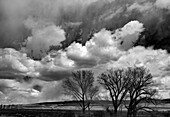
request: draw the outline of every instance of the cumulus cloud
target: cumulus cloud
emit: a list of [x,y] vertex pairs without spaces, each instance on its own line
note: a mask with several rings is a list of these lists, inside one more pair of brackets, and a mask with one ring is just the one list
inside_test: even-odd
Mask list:
[[79,64],[92,65],[101,64],[109,62],[110,60],[114,60],[116,61],[125,53],[127,53],[125,51],[131,48],[138,39],[140,35],[140,34],[144,29],[143,24],[137,21],[132,21],[128,23],[123,27],[121,28],[116,30],[114,34],[112,34],[112,32],[105,29],[103,29],[97,33],[95,33],[93,37],[88,41],[86,42],[85,46],[82,46],[82,45],[78,43],[74,43],[67,48],[67,56],[71,59],[75,61]]
[[[152,47],[147,48],[140,46],[133,47],[135,41],[139,38],[140,34],[144,29],[143,24],[137,21],[131,21],[123,27],[114,31],[114,33],[105,29],[103,29],[97,33],[84,45],[77,43],[72,43],[69,47],[64,50],[54,51],[49,52],[42,60],[37,61],[32,59],[28,57],[26,53],[20,52],[10,48],[2,49],[0,51],[0,61],[1,65],[0,67],[1,81],[6,78],[5,85],[0,86],[1,95],[3,100],[15,102],[19,102],[19,98],[25,103],[40,101],[53,100],[61,99],[62,90],[61,85],[62,79],[70,77],[72,72],[79,69],[86,68],[92,69],[95,73],[95,77],[107,69],[112,68],[122,68],[132,66],[143,66],[149,69],[157,82],[159,80],[166,86],[162,79],[167,79],[168,73],[169,75],[170,58],[166,50],[153,50]],[[28,82],[23,79],[23,78],[27,76],[34,78]],[[35,26],[35,24],[31,26],[31,28]],[[8,80],[12,78],[14,80]],[[37,30],[37,25],[35,29]],[[26,100],[31,97],[31,99]],[[17,80],[22,79],[24,80]]]
[[110,60],[116,60],[121,56],[122,52],[123,51],[120,51],[117,47],[119,46],[120,40],[114,39],[113,36],[110,31],[108,31],[104,29],[99,32],[95,34],[94,35],[94,36],[90,41],[86,43],[86,46],[89,52],[94,56],[98,57],[101,60],[98,62],[106,62]]
[[94,57],[87,49],[87,47],[82,45],[83,44],[78,43],[74,43],[70,45],[67,49],[67,54],[68,58],[69,58],[74,61],[75,61],[76,65],[79,67],[88,67],[95,66],[97,63],[97,58]]
[[134,44],[138,39],[141,33],[142,32],[144,31],[144,27],[143,24],[137,21],[131,21],[128,23],[122,28],[120,30],[116,30],[114,37],[115,35],[115,37],[120,39],[121,41],[121,48],[124,48],[122,49],[127,50],[133,46]]
[[61,51],[57,51],[59,52],[53,52],[48,55],[44,58],[42,59],[41,64],[42,62],[42,67],[38,70],[40,74],[38,78],[45,80],[61,80],[61,79],[70,77],[71,74],[76,68],[75,62],[67,57],[65,52]]
[[[52,81],[56,82],[50,90],[54,89],[61,86],[56,85],[63,79],[70,77],[72,72],[78,69],[89,67],[89,68],[95,66],[99,64],[104,64],[110,61],[116,61],[127,52],[122,48],[122,51],[120,48],[124,37],[128,35],[135,35],[135,41],[143,29],[143,25],[136,21],[133,21],[118,30],[116,30],[114,34],[110,31],[104,29],[94,35],[91,40],[87,42],[84,46],[78,43],[74,43],[68,47],[65,51],[61,50],[57,51],[52,51],[43,57],[42,60],[37,61],[27,57],[27,55],[23,50],[20,52],[14,49],[9,48],[1,49],[0,57],[1,67],[0,66],[1,79],[12,79],[9,92],[12,92],[6,97],[10,97],[17,96],[13,94],[18,94],[19,98],[23,99],[24,103],[29,96],[34,97],[33,100],[28,101],[35,101],[37,97],[41,96],[50,99],[55,96],[49,97],[45,95],[49,93],[49,88],[44,88],[45,83],[37,84],[33,83],[34,79],[40,79],[44,82],[48,81]],[[49,24],[45,25],[39,21],[35,22],[31,19],[27,19],[29,20],[24,23],[32,30],[33,34],[32,39],[28,40],[25,50],[28,50],[28,47],[31,46],[30,48],[35,50],[35,55],[40,52],[41,49],[44,48],[48,50],[50,45],[55,43],[57,44],[65,38],[63,30],[53,25]],[[31,77],[34,78],[28,81],[23,78]],[[7,87],[2,87],[2,92],[6,91]],[[39,46],[42,42],[48,46]],[[13,101],[18,101],[16,97]],[[58,41],[55,37],[59,37]],[[132,32],[129,32],[130,28]],[[129,40],[130,42],[133,40]]]
[[25,21],[25,23],[26,27],[30,28],[32,31],[32,36],[28,37],[26,41],[26,45],[25,50],[28,54],[29,55],[36,59],[40,59],[47,55],[48,51],[49,51],[51,46],[57,46],[62,45],[59,43],[65,40],[65,31],[59,27],[55,26],[54,24],[50,24],[39,21],[37,22],[33,21],[33,19],[31,18]]
[[[7,0],[0,0],[0,22],[1,26],[0,35],[1,39],[0,47],[13,47],[18,50],[21,46],[21,43],[29,36],[31,36],[30,30],[24,25],[24,21],[30,17],[37,21],[41,20],[42,22],[49,23],[49,22],[55,24],[56,26],[61,25],[73,23],[71,24],[81,24],[81,28],[80,30],[76,28],[76,32],[83,30],[83,43],[85,43],[87,39],[89,33],[95,30],[99,31],[100,29],[105,28],[113,29],[121,27],[130,20],[135,19],[139,20],[147,25],[152,25],[148,27],[156,26],[160,24],[162,26],[158,20],[162,21],[167,15],[165,12],[165,14],[159,9],[154,8],[150,9],[150,7],[154,4],[155,0],[148,1],[144,0],[140,1],[139,0],[131,1],[125,1],[121,2],[116,0],[85,0],[87,1],[79,0],[48,0],[49,1],[41,0],[17,0],[13,1]],[[74,28],[72,32],[69,28],[68,35],[72,35],[68,40],[69,44],[75,39],[76,41],[77,33],[74,33]],[[159,5],[159,1],[162,1],[166,5],[168,0],[157,0],[157,4]],[[152,27],[156,29],[160,29],[159,25],[158,28]],[[139,11],[134,11],[135,8]],[[69,32],[73,33],[75,34],[71,34]],[[170,20],[166,20],[166,22]],[[153,22],[150,21],[153,20]]]
[[78,43],[74,43],[67,48],[66,51],[61,50],[57,51],[52,51],[46,54],[49,54],[47,55],[44,54],[48,50],[50,46],[54,44],[58,44],[65,39],[64,31],[58,27],[49,24],[45,25],[40,22],[35,22],[32,20],[28,20],[26,25],[31,26],[27,28],[32,28],[33,35],[28,41],[26,44],[25,51],[31,54],[35,57],[43,54],[45,57],[38,61],[30,58],[27,55],[24,51],[20,52],[14,49],[9,48],[1,49],[0,58],[1,65],[0,68],[1,78],[14,79],[19,78],[23,78],[27,76],[38,78],[45,80],[60,80],[64,78],[68,78],[71,74],[71,72],[77,69],[96,66],[98,64],[104,64],[112,60],[117,61],[120,57],[126,53],[126,50],[132,47],[135,40],[137,40],[140,34],[144,29],[142,24],[137,21],[132,21],[125,25],[123,28],[116,30],[114,34],[110,31],[104,29],[97,33],[95,33],[93,37],[83,46]]
[[[162,49],[157,50],[153,50],[150,46],[150,48],[146,48],[141,46],[137,46],[137,47],[132,48],[127,51],[124,55],[122,55],[118,61],[112,61],[106,64],[101,66],[99,64],[99,66],[95,68],[99,75],[104,69],[104,70],[112,68],[115,69],[120,68],[124,68],[138,66],[138,67],[142,66],[150,70],[150,71],[153,76],[153,80],[156,82],[154,83],[159,83],[159,85],[155,87],[157,88],[160,95],[165,98],[165,94],[170,93],[169,92],[169,83],[164,81],[166,80],[167,81],[169,80],[169,63],[170,57],[166,50],[160,50]],[[162,91],[166,92],[164,95],[164,93],[160,92]]]
[[1,78],[14,79],[18,77],[23,77],[27,75],[35,76],[36,74],[35,68],[36,70],[40,65],[41,64],[37,61],[35,61],[27,57],[28,56],[24,53],[21,53],[15,50],[16,49],[7,48],[5,49],[1,49],[0,54],[1,55],[0,58],[0,64],[1,62],[0,70]]
[[108,69],[112,68],[113,69],[124,68],[137,66],[138,67],[142,66],[146,68],[150,71],[153,76],[153,79],[155,83],[156,83],[155,88],[157,88],[159,96],[160,96],[163,98],[167,98],[170,96],[169,87],[170,89],[169,85],[170,85],[168,81],[170,80],[169,77],[170,71],[169,73],[170,63],[170,55],[166,52],[168,51],[160,49],[158,50],[153,50],[153,48],[152,47],[146,48],[141,46],[138,46],[134,47],[125,52],[117,61],[111,61],[105,64],[99,65],[96,66],[92,68],[96,75],[97,76],[99,75]]
[[[155,50],[151,47],[147,48],[139,46],[133,47],[135,42],[137,41],[140,35],[144,30],[144,25],[148,27],[155,27],[151,32],[155,32],[156,29],[163,29],[159,26],[166,25],[166,21],[165,17],[169,14],[163,15],[161,9],[169,9],[170,4],[169,0],[158,0],[154,1],[140,0],[133,2],[126,1],[120,3],[116,0],[55,0],[0,0],[0,23],[1,27],[0,34],[0,47],[14,47],[15,49],[10,48],[0,49],[0,97],[2,102],[16,102],[29,103],[33,102],[59,99],[62,92],[61,85],[61,80],[70,77],[72,71],[73,71],[85,68],[91,69],[95,72],[95,76],[109,68],[119,68],[131,66],[144,66],[150,70],[157,82],[161,82],[162,85],[159,90],[166,91],[169,89],[169,83],[165,81],[169,81],[170,59],[169,54],[164,50]],[[81,30],[84,33],[81,35],[88,35],[88,32],[98,32],[93,34],[92,38],[83,45],[75,42],[70,45],[64,50],[54,51],[48,52],[51,46],[61,45],[59,44],[66,39],[63,25],[67,24],[71,26],[71,32],[73,32],[75,27],[83,26]],[[139,19],[140,22],[136,21],[127,22],[132,19]],[[169,33],[163,30],[159,31],[160,35],[165,35],[161,32]],[[110,8],[112,1],[116,7]],[[24,46],[20,51],[20,48],[24,41]],[[113,31],[106,30],[106,29],[113,29]],[[80,30],[76,29],[77,33]],[[104,5],[105,2],[109,4]],[[118,26],[120,28],[115,30]],[[143,15],[138,16],[140,13]],[[72,40],[68,40],[68,41],[72,42]]]
[[24,53],[20,52],[10,48],[5,48],[7,49],[1,49],[0,54],[0,65],[1,63],[0,70],[0,78],[3,79],[16,79],[21,82],[26,82],[27,79],[24,78],[28,77],[37,78],[45,80],[60,80],[64,78],[68,78],[73,70],[75,69],[75,65],[74,61],[70,60],[66,55],[66,53],[58,51],[59,52],[49,54],[40,61],[37,61],[30,58]]
[[104,29],[99,32],[95,34],[94,35],[94,36],[90,41],[86,42],[85,46],[82,46],[82,45],[78,43],[74,43],[67,48],[67,55],[70,59],[75,60],[78,65],[83,66],[93,66],[98,64],[99,63],[105,63],[112,59],[116,60],[121,56],[122,52],[117,47],[119,43],[119,40],[114,39],[110,31]]
[[[166,65],[166,62],[169,61],[169,56],[166,50],[154,50],[150,47],[151,48],[147,48],[140,46],[136,46],[138,47],[134,47],[129,50],[123,55],[120,57],[118,61],[111,61],[106,64],[105,65],[105,69],[113,68],[115,69],[120,68],[124,68],[137,66],[141,66],[145,67],[150,70],[154,78],[159,78],[155,80],[157,80],[161,79],[167,73],[165,69],[165,68],[167,69],[169,67],[167,63]],[[101,68],[104,68],[103,64]],[[100,67],[101,66],[98,66],[99,68],[96,69],[100,69]]]

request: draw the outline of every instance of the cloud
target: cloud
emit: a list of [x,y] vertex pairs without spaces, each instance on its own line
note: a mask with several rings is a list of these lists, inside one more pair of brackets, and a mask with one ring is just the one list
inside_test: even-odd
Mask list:
[[170,56],[167,52],[166,50],[160,50],[162,49],[157,50],[153,50],[150,46],[150,48],[146,48],[141,46],[137,46],[137,47],[132,48],[127,51],[124,55],[122,55],[118,61],[112,61],[104,65],[94,68],[98,70],[95,70],[99,72],[99,74],[103,72],[103,70],[109,69],[111,68],[115,69],[120,68],[124,68],[138,66],[142,66],[148,69],[150,69],[149,70],[153,76],[153,80],[157,83],[161,83],[155,87],[159,89],[158,90],[159,94],[165,98],[165,97],[164,93],[161,93],[162,90],[167,93],[169,92],[168,82],[166,82],[165,81],[166,78],[166,81],[170,80],[169,77],[169,73],[170,73],[168,69],[169,69],[169,64]]
[[[112,68],[122,68],[132,66],[143,66],[149,69],[153,75],[154,79],[157,81],[161,81],[169,75],[169,65],[170,67],[169,59],[169,55],[166,50],[155,50],[151,47],[147,48],[140,46],[132,47],[134,46],[134,42],[138,40],[140,34],[144,29],[143,24],[137,21],[131,21],[121,28],[114,31],[114,32],[103,29],[97,33],[94,34],[92,38],[83,45],[79,43],[73,42],[69,47],[64,50],[55,51],[51,51],[40,60],[34,60],[28,57],[27,54],[22,51],[18,51],[14,49],[8,48],[0,50],[0,71],[1,77],[0,81],[3,81],[5,78],[5,85],[0,86],[1,95],[4,101],[9,102],[19,102],[20,98],[22,103],[27,103],[39,101],[53,101],[62,98],[62,87],[61,89],[62,80],[70,77],[72,72],[78,70],[86,68],[90,69],[94,71],[96,76],[103,72],[107,69]],[[39,27],[34,25],[29,25],[33,30]],[[23,79],[27,77],[31,77],[31,80]],[[163,81],[163,85],[167,85]],[[43,27],[40,24],[40,29]]]
[[60,97],[62,97],[63,91],[61,84],[62,86],[62,82],[52,82],[51,85],[46,84],[48,85],[44,88],[43,88],[41,96],[44,102],[45,101],[54,101],[59,100]]
[[[0,103],[7,104],[13,103],[17,103],[15,99],[18,99],[19,101],[19,98],[22,103],[23,101],[21,101],[22,99],[21,100],[21,95],[23,98],[22,93],[24,93],[23,90],[21,94],[21,87],[18,82],[17,82],[13,80],[4,79],[0,79],[1,84],[0,88],[1,86],[1,92],[0,101],[1,99]],[[20,86],[20,90],[19,88]]]
[[[66,78],[70,76],[71,72],[77,69],[85,67],[91,67],[95,66],[99,64],[106,64],[112,61],[118,62],[124,61],[131,60],[131,64],[135,64],[142,60],[142,63],[147,63],[148,59],[146,56],[153,56],[157,52],[151,49],[149,50],[142,47],[136,47],[132,48],[134,43],[139,38],[140,34],[144,29],[143,24],[137,21],[131,21],[121,28],[116,30],[114,34],[110,31],[104,29],[97,33],[95,33],[91,40],[88,41],[84,46],[78,43],[74,43],[67,48],[66,51],[53,51],[49,53],[40,61],[37,61],[30,58],[24,53],[22,53],[13,49],[1,49],[1,73],[5,76],[4,74],[13,75],[17,77],[21,76],[22,77],[27,75],[45,80],[60,80]],[[140,56],[136,56],[136,53],[141,53]],[[62,33],[62,29],[57,29],[61,31]],[[37,41],[40,42],[41,38]],[[33,43],[29,45],[33,45]],[[34,25],[31,26],[34,27]],[[46,32],[46,26],[45,29]],[[51,29],[50,32],[51,34]]]
[[32,18],[25,21],[25,25],[32,30],[32,36],[28,37],[26,41],[26,47],[24,48],[26,52],[29,56],[33,56],[31,57],[35,59],[40,59],[47,55],[48,51],[49,51],[51,46],[61,46],[61,42],[65,40],[65,31],[59,27],[58,27],[53,24],[48,24],[43,22],[43,23],[39,21],[40,22],[35,22]]
[[131,12],[133,10],[137,10],[141,12],[145,12],[148,11],[154,6],[152,2],[145,2],[142,4],[141,4],[137,2],[134,3],[128,7],[127,11]]
[[131,46],[132,48],[134,44],[139,38],[139,37],[144,30],[144,28],[143,23],[141,23],[138,21],[131,21],[128,23],[122,28],[118,30],[116,30],[115,34],[115,38],[119,38],[120,39],[122,44],[121,45],[121,49],[127,50],[131,48]]
[[[118,61],[112,61],[109,63],[107,65],[108,68],[125,68],[131,66],[131,67],[136,66],[143,66],[150,70],[153,76],[161,78],[162,74],[165,74],[165,70],[162,69],[162,67],[165,67],[163,63],[165,63],[169,58],[169,56],[166,50],[160,50],[162,49],[157,50],[153,50],[150,46],[150,48],[146,48],[141,46],[137,46],[130,49],[123,55],[122,55]],[[166,68],[168,65],[169,64],[166,64]]]
[[96,77],[108,69],[112,68],[114,69],[131,67],[138,66],[138,67],[142,66],[149,70],[151,73],[153,77],[153,79],[156,84],[153,88],[157,88],[159,96],[160,96],[163,98],[169,98],[170,94],[169,89],[169,82],[168,82],[170,79],[169,77],[170,73],[169,71],[170,67],[170,55],[166,52],[168,51],[160,49],[158,50],[153,50],[153,48],[151,47],[146,48],[141,46],[138,46],[134,47],[125,52],[117,61],[111,61],[105,64],[101,64],[94,67],[92,69],[95,73],[95,75]]
[[114,34],[110,31],[104,29],[97,33],[95,33],[93,37],[83,46],[78,43],[74,43],[68,47],[64,52],[64,50],[54,51],[48,52],[46,56],[44,53],[48,50],[50,46],[54,44],[58,44],[65,39],[64,31],[58,27],[48,24],[44,26],[44,22],[43,25],[39,24],[41,22],[35,22],[30,20],[25,23],[28,23],[33,32],[33,36],[28,39],[25,49],[28,53],[32,53],[34,57],[39,56],[39,53],[44,54],[42,60],[33,60],[32,58],[28,57],[27,53],[23,53],[26,51],[18,51],[11,48],[1,49],[0,54],[0,64],[1,62],[0,71],[0,77],[8,79],[24,79],[26,76],[38,78],[44,80],[59,80],[70,77],[71,73],[76,70],[82,68],[92,67],[100,64],[104,64],[112,60],[117,61],[120,57],[126,53],[124,46],[129,48],[133,47],[133,42],[137,40],[140,34],[144,29],[142,24],[137,21],[132,21],[125,25],[123,28],[116,30]]
[[102,20],[107,21],[108,19],[108,21],[112,19],[114,17],[123,12],[123,8],[121,7],[119,8],[114,11],[113,10],[112,8],[110,11],[111,12],[107,12],[99,17],[99,20],[102,21]]
[[132,21],[128,23],[123,27],[121,28],[116,30],[114,34],[112,34],[112,32],[105,29],[103,29],[97,33],[95,33],[93,37],[88,41],[86,42],[85,46],[82,46],[82,45],[78,43],[74,43],[70,45],[67,49],[67,57],[75,61],[80,66],[84,64],[87,66],[94,66],[98,64],[103,64],[108,62],[112,60],[116,61],[125,53],[127,53],[125,51],[131,48],[138,39],[140,35],[140,34],[144,29],[143,24],[137,21]]
[[14,79],[18,77],[22,78],[23,77],[27,75],[35,76],[36,74],[35,68],[36,70],[40,65],[41,64],[37,61],[35,61],[27,57],[28,56],[24,53],[21,53],[15,50],[16,49],[9,48],[5,48],[7,49],[1,49],[0,52],[0,65],[1,63],[0,70],[1,78]]
[[[149,2],[145,0],[139,1],[140,0],[135,1],[131,0],[122,2],[113,0],[85,0],[87,1],[79,0],[61,0],[63,1],[57,0],[51,0],[47,1],[43,0],[17,0],[13,1],[7,0],[0,0],[0,23],[1,27],[0,32],[0,47],[10,47],[14,48],[18,50],[20,49],[22,43],[26,40],[28,36],[31,37],[31,32],[29,27],[24,25],[25,20],[29,19],[31,17],[34,21],[38,22],[40,21],[44,23],[50,23],[61,26],[72,23],[72,24],[76,24],[77,22],[81,22],[79,26],[75,26],[75,28],[66,27],[65,29],[69,36],[68,41],[68,45],[75,40],[77,40],[78,31],[82,30],[83,45],[88,39],[88,35],[93,32],[101,30],[103,28],[114,30],[121,27],[126,23],[131,20],[138,20],[148,26],[149,30],[152,30],[152,28],[159,31],[159,35],[162,32],[158,30],[165,24],[160,22],[166,17],[166,19],[169,13],[165,12],[158,8],[155,8],[155,0],[150,0]],[[168,0],[157,0],[156,4],[161,5],[159,2],[168,5]],[[163,21],[168,23],[168,19]],[[161,31],[165,33],[167,31]],[[165,36],[162,33],[161,36]]]
[[67,54],[68,58],[72,59],[73,60],[78,64],[76,65],[87,67],[94,66],[100,63],[105,63],[111,60],[116,60],[120,57],[123,52],[118,49],[117,46],[119,45],[120,41],[121,40],[118,40],[114,39],[111,33],[111,31],[108,31],[104,29],[99,32],[94,34],[94,37],[88,41],[86,42],[85,46],[82,46],[82,45],[78,43],[74,43],[70,45],[67,49]]
[[61,81],[54,81],[48,82],[37,79],[33,79],[32,82],[26,83],[20,82],[13,80],[4,79],[0,79],[0,103],[3,104],[23,104],[36,103],[46,101],[55,101],[63,97],[62,92]]
[[70,45],[67,49],[67,52],[66,53],[69,59],[73,60],[77,66],[81,68],[82,67],[88,67],[95,66],[97,63],[97,58],[94,57],[87,49],[87,47],[82,45],[83,44],[77,43],[74,42],[74,43]]
[[35,20],[40,20],[44,22],[44,23],[49,22],[54,24],[58,26],[67,21],[71,19],[69,19],[65,18],[65,16],[71,17],[72,16],[76,16],[73,18],[77,20],[80,19],[81,15],[90,4],[96,1],[97,0],[85,0],[87,1],[81,0],[61,0],[63,1],[57,0],[48,0],[50,1],[42,0],[13,0],[15,1],[7,0],[1,0],[0,3],[0,22],[1,28],[0,32],[1,42],[0,47],[13,47],[18,50],[27,37],[31,35],[30,30],[25,27],[24,23],[27,19],[31,17]]
[[37,61],[30,58],[24,53],[20,52],[10,48],[5,48],[7,49],[1,49],[0,58],[0,65],[1,63],[0,70],[0,79],[16,79],[21,82],[27,82],[25,78],[28,76],[28,77],[37,78],[45,80],[60,80],[64,78],[68,78],[73,70],[75,69],[74,61],[71,60],[67,58],[66,53],[58,51],[59,52],[49,54],[40,61]]
[[[154,87],[157,88],[160,96],[164,97],[162,98],[167,98],[169,97],[169,82],[168,82],[170,79],[169,80],[170,71],[169,73],[170,67],[170,56],[166,50],[158,49],[159,50],[154,50],[153,47],[150,47],[146,48],[142,46],[137,46],[133,47],[123,53],[122,54],[117,60],[112,60],[108,61],[104,64],[98,64],[90,69],[94,71],[96,77],[108,69],[112,68],[114,69],[131,67],[138,66],[138,67],[142,66],[146,68],[150,71],[153,76],[153,80],[158,84]],[[116,47],[119,48],[119,47],[120,46]],[[166,97],[167,95],[168,97]]]
[[66,52],[62,51],[58,51],[56,52],[52,52],[44,58],[42,59],[41,63],[42,67],[39,69],[38,70],[40,74],[38,77],[39,78],[45,80],[62,80],[62,79],[70,77],[71,74],[76,68],[75,62],[67,57],[66,54]]
[[9,85],[4,82],[1,82],[0,85],[0,92],[3,94],[7,94],[8,93],[8,89],[11,87],[7,86]]
[[170,9],[170,1],[168,0],[157,0],[155,4],[158,8],[165,9]]
[[103,63],[108,61],[111,60],[116,60],[121,56],[122,52],[123,51],[120,51],[117,47],[119,46],[120,40],[118,40],[114,39],[112,33],[111,35],[111,31],[108,31],[104,29],[99,32],[93,35],[95,36],[91,39],[91,40],[86,43],[86,46],[89,52],[94,56],[99,58],[100,59],[99,62]]
[[[48,0],[50,1],[42,0],[17,0],[13,1],[7,0],[1,0],[1,7],[0,7],[3,14],[4,15],[6,16],[9,21],[9,22],[11,25],[15,25],[14,23],[25,20],[28,16],[33,16],[38,19],[41,19],[45,21],[52,22],[57,21],[55,22],[60,22],[62,13],[66,14],[64,13],[66,12],[71,13],[79,11],[80,13],[81,14],[84,7],[86,7],[90,4],[96,1],[97,0],[85,0],[87,1],[79,0],[69,0],[71,1],[65,0],[62,1],[58,0]],[[17,23],[16,25],[18,25]],[[11,20],[12,19],[14,20]],[[18,20],[20,21],[17,21]]]
[[[94,71],[96,76],[109,68],[119,68],[131,66],[144,66],[150,70],[154,78],[157,82],[161,82],[162,86],[158,88],[163,91],[169,90],[169,83],[164,81],[169,81],[170,69],[170,57],[166,50],[153,50],[154,47],[149,47],[147,48],[140,46],[133,47],[141,34],[145,29],[151,33],[151,36],[156,32],[155,40],[161,40],[168,35],[168,20],[169,11],[162,12],[162,9],[169,9],[170,4],[169,0],[152,0],[148,2],[147,0],[128,1],[122,2],[114,0],[50,0],[0,0],[0,47],[2,47],[0,50],[0,96],[2,102],[30,103],[40,101],[50,101],[60,99],[62,98],[61,94],[62,92],[61,85],[62,79],[70,77],[72,72],[81,69],[90,69]],[[51,46],[58,46],[63,40],[66,40],[68,47],[63,50],[53,50],[49,52]],[[83,34],[81,34],[83,44],[72,42],[77,40],[79,32]],[[145,35],[145,41],[153,43],[162,44],[152,40]],[[145,42],[143,46],[148,45]],[[93,33],[93,37],[89,38],[90,37]]]
[[[19,98],[22,103],[27,103],[39,101],[52,100],[59,99],[62,93],[62,90],[60,85],[63,79],[70,77],[72,72],[79,69],[86,68],[93,68],[101,64],[105,65],[106,64],[111,61],[118,61],[120,57],[124,55],[127,52],[121,48],[121,44],[122,38],[128,35],[136,35],[136,39],[143,28],[140,30],[143,25],[136,21],[131,22],[115,32],[114,34],[110,31],[104,29],[94,35],[91,40],[90,40],[83,46],[78,43],[74,43],[64,50],[55,51],[51,51],[40,60],[34,60],[26,55],[23,51],[18,51],[11,48],[1,49],[0,57],[1,67],[0,66],[1,79],[0,80],[5,79],[6,85],[1,87],[2,92],[8,91],[8,94],[2,93],[6,98],[6,102],[19,102]],[[36,48],[39,47],[37,42],[41,42],[47,44],[48,46],[55,43],[48,44],[48,39],[44,40],[46,35],[50,34],[50,36],[46,36],[49,38],[58,36],[64,38],[64,31],[56,26],[48,24],[44,26],[44,23],[39,22],[35,22],[31,20],[27,21],[29,27],[28,28],[32,29],[33,34],[34,40],[28,40],[28,44],[25,49],[28,47],[29,43],[31,43],[30,46],[35,47],[35,50],[39,50]],[[132,32],[128,32],[132,27]],[[57,34],[53,37],[53,32]],[[56,39],[52,38],[52,42]],[[56,40],[58,44],[62,39],[60,41]],[[25,77],[31,78],[30,80]],[[5,87],[5,86],[9,86],[9,88]],[[62,36],[60,36],[60,31],[61,33]],[[140,26],[137,25],[140,24]]]

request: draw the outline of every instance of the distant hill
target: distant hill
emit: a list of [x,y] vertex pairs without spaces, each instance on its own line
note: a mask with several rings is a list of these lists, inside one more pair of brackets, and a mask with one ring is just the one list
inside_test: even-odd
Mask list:
[[[24,108],[38,108],[42,107],[46,108],[44,107],[48,108],[49,106],[49,108],[55,106],[53,107],[58,107],[56,106],[60,107],[75,106],[79,106],[79,101],[78,101],[72,100],[74,101],[67,101],[51,102],[43,102],[31,104],[25,104],[21,106]],[[91,105],[94,106],[104,106],[104,107],[108,106],[112,106],[112,101],[106,100],[94,100],[96,101],[91,101]],[[155,99],[153,100],[157,102],[157,104],[168,104],[170,103],[170,99]],[[126,101],[124,101],[125,104],[129,102],[127,99]]]

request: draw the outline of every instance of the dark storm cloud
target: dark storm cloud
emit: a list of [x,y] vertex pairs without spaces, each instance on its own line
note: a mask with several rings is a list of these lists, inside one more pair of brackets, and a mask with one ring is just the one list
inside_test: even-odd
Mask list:
[[[95,0],[89,0],[85,1],[81,0],[71,0],[69,1],[65,0],[59,1],[61,0],[47,0],[49,1],[43,0],[12,0],[14,1],[8,0],[1,0],[0,3],[0,26],[1,24],[0,35],[1,38],[0,43],[0,47],[13,47],[17,49],[20,48],[21,43],[29,36],[31,35],[31,31],[24,26],[24,21],[29,17],[33,17],[33,19],[38,20],[42,20],[46,22],[52,22],[57,25],[61,25],[63,21],[64,22],[68,20],[72,20],[70,18],[78,19],[85,8],[87,6],[92,2],[95,2]],[[71,17],[74,16],[76,17]]]
[[[27,38],[27,37],[32,35],[31,30],[25,27],[24,21],[31,18],[36,22],[40,22],[51,23],[55,24],[56,26],[61,25],[66,32],[66,42],[63,46],[67,46],[74,41],[83,38],[80,40],[84,45],[87,40],[91,39],[92,34],[97,32],[104,28],[112,30],[122,27],[127,23],[132,20],[138,20],[144,24],[146,28],[146,32],[144,34],[147,39],[146,39],[145,43],[139,42],[140,45],[148,46],[153,45],[157,48],[164,48],[169,50],[168,46],[169,30],[168,25],[169,27],[169,6],[168,8],[169,2],[166,0],[118,0],[94,0],[90,1],[76,0],[72,0],[68,2],[67,0],[62,1],[56,0],[51,0],[47,1],[43,0],[17,0],[13,1],[7,0],[0,0],[0,22],[1,26],[0,31],[0,47],[4,48],[7,47],[12,47],[18,49],[22,46],[22,44]],[[71,23],[73,25],[67,25]],[[168,44],[164,44],[167,42]],[[76,24],[79,23],[79,25]]]

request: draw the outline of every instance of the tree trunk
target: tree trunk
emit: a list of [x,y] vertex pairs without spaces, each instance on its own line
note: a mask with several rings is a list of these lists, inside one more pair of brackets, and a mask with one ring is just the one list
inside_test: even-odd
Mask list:
[[88,111],[89,117],[90,117],[90,105],[88,105]]
[[86,110],[84,101],[83,100],[83,105],[82,110],[83,114],[85,114],[85,110]]
[[82,111],[85,116],[85,108],[86,110],[85,106],[85,102],[84,93],[83,96],[82,100],[83,102],[82,101],[83,105]]
[[84,106],[82,110],[83,114],[85,114],[85,108]]
[[128,109],[127,113],[127,117],[132,117],[133,113],[132,115],[132,111],[129,107]]
[[134,111],[133,113],[133,117],[136,117],[137,113],[137,111]]
[[114,109],[114,113],[115,117],[117,117],[118,108],[116,106]]
[[127,117],[136,117],[137,113],[135,110],[129,109],[128,108]]

